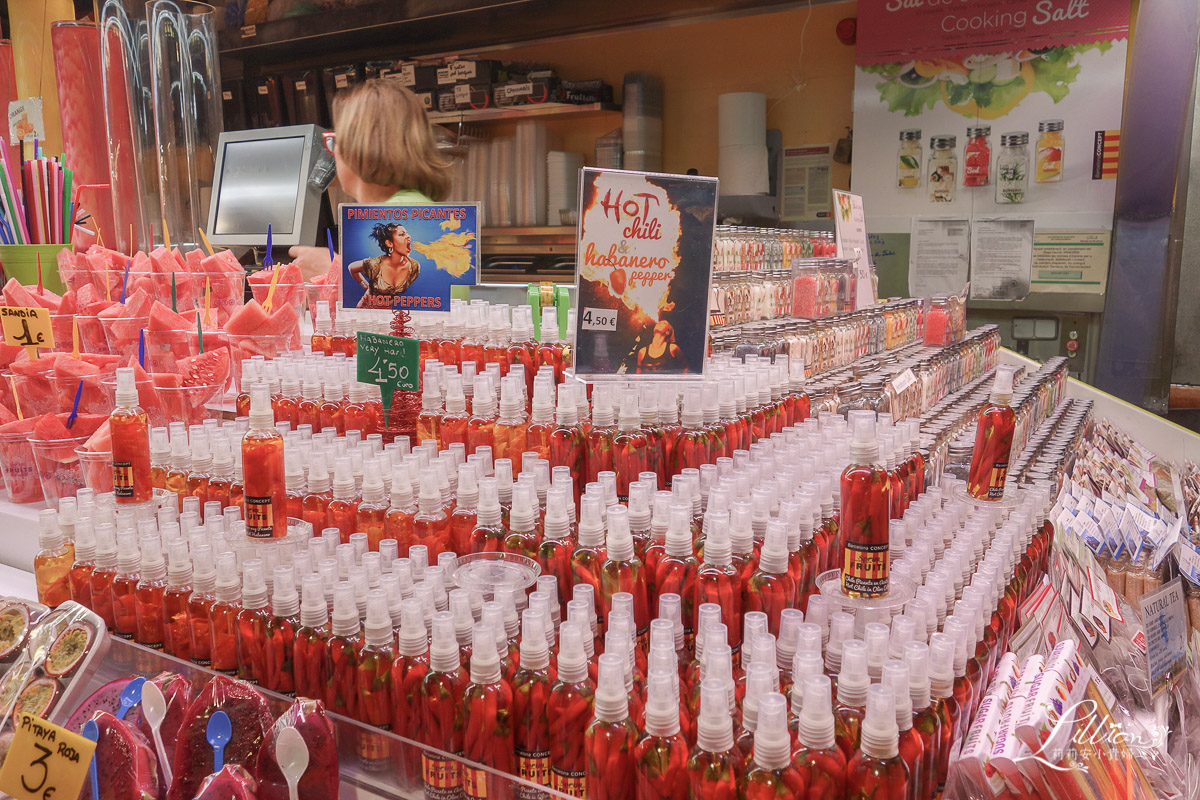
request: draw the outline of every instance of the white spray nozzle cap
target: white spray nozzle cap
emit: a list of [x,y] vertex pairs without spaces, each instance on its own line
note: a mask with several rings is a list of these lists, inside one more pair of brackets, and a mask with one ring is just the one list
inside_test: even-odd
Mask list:
[[755,730],[753,752],[755,765],[767,769],[779,769],[787,766],[790,760],[790,737],[787,727],[787,715],[786,700],[782,694],[772,692],[759,699],[758,708],[758,722]]
[[867,694],[866,713],[861,726],[861,747],[864,754],[877,758],[892,758],[898,755],[898,743],[899,731],[896,719],[895,698],[890,688],[882,685],[870,686]]
[[799,742],[811,750],[823,750],[835,746],[835,725],[832,711],[831,680],[827,675],[807,675],[803,680],[803,703],[797,720]]

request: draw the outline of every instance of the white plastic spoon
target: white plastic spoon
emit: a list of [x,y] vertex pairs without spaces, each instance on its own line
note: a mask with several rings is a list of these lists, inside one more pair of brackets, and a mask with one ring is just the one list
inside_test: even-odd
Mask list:
[[299,800],[298,783],[308,767],[310,755],[309,750],[301,735],[294,728],[286,727],[280,731],[276,741],[276,758],[288,786],[290,800]]
[[166,701],[160,689],[150,681],[146,681],[142,687],[141,695],[142,713],[150,727],[165,785],[170,786],[172,782],[172,771],[161,736],[160,728],[166,714]]

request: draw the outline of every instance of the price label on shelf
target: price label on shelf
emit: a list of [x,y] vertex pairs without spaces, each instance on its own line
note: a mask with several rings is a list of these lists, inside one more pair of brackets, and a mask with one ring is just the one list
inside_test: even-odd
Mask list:
[[580,325],[583,330],[602,331],[615,331],[617,327],[617,320],[618,312],[614,309],[607,309],[585,308],[580,319]]
[[13,738],[5,761],[0,769],[0,791],[18,800],[62,800],[79,797],[88,776],[88,770],[96,745],[88,739],[30,714],[22,713],[17,716]]
[[0,328],[7,344],[29,347],[52,348],[55,344],[49,309],[43,308],[0,307]]
[[385,414],[390,408],[394,391],[418,391],[419,347],[417,340],[387,335],[359,332],[357,336],[357,380],[362,383],[380,385]]

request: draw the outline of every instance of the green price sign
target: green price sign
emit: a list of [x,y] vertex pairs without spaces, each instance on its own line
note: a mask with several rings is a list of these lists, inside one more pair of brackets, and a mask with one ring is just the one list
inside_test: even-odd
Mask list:
[[387,335],[359,332],[357,336],[357,381],[380,386],[385,413],[391,408],[393,392],[398,391],[419,391],[419,345],[417,340]]

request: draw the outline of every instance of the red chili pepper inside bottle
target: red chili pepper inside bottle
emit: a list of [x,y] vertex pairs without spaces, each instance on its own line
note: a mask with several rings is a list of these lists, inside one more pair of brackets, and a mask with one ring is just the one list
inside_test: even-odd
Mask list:
[[494,430],[497,419],[497,401],[488,375],[476,375],[471,407],[472,413],[468,420],[466,436],[467,454],[474,454],[480,446],[494,448],[495,443]]
[[686,764],[688,787],[692,798],[713,798],[717,800],[736,800],[742,777],[744,762],[734,745],[732,719],[729,710],[729,690],[724,682],[718,679],[706,679],[699,688],[701,697],[697,727],[697,743]]
[[353,586],[343,582],[335,586],[331,631],[327,644],[325,670],[328,677],[325,700],[328,709],[355,719],[360,719],[358,684],[358,670],[363,643],[360,620]]
[[941,722],[931,701],[931,686],[929,678],[929,647],[923,642],[907,642],[904,647],[904,662],[909,668],[909,687],[911,704],[913,709],[913,731],[920,737],[922,746],[922,766],[920,778],[921,797],[932,798],[936,788],[943,734]]
[[518,554],[527,558],[536,559],[541,539],[541,533],[539,529],[535,490],[531,486],[522,483],[513,487],[513,502],[509,520],[509,530],[505,540],[504,548],[506,552]]
[[609,386],[598,386],[593,392],[592,400],[593,404],[591,426],[585,434],[585,480],[581,481],[581,485],[598,481],[600,472],[614,471],[613,448],[613,439],[617,432]]
[[437,486],[437,478],[430,470],[421,475],[418,512],[413,519],[413,543],[427,546],[431,560],[438,554],[449,551],[450,541],[450,524],[449,517],[443,508],[441,493]]
[[96,565],[92,572],[90,586],[93,610],[103,619],[108,630],[115,633],[115,601],[113,591],[119,563],[115,527],[112,523],[103,523],[96,526]]
[[709,530],[708,519],[711,514],[715,521],[711,532],[705,541],[704,562],[697,574],[695,607],[697,616],[696,629],[700,634],[699,612],[701,604],[712,603],[721,608],[721,620],[725,626],[730,647],[736,652],[741,646],[742,612],[742,600],[737,571],[732,564],[728,534],[728,516],[726,512],[712,510],[706,516],[705,528]]
[[267,678],[268,627],[271,616],[263,562],[253,559],[243,565],[242,607],[237,617],[237,674],[239,679],[252,683],[258,683]]
[[232,676],[238,674],[238,617],[241,610],[241,585],[237,569],[236,554],[224,553],[217,557],[215,576],[214,602],[210,611],[211,657],[211,667],[215,671]]
[[498,417],[492,432],[494,441],[493,450],[494,459],[506,458],[517,462],[527,447],[527,432],[528,424],[523,396],[523,383],[515,378],[501,381],[501,394]]
[[[600,519],[599,502],[595,497],[584,496],[580,501],[581,507],[579,520],[578,543],[571,557],[572,585],[584,583],[592,586],[598,599],[601,593],[601,568],[607,557],[604,526]],[[603,607],[598,610],[603,614]]]
[[610,653],[599,656],[599,676],[594,701],[594,719],[587,727],[584,737],[586,764],[587,798],[626,798],[635,796],[635,744],[638,737],[637,730],[629,715],[629,695],[625,692],[624,669],[619,656]]
[[849,800],[907,800],[909,788],[909,771],[899,754],[899,738],[895,709],[895,697],[887,687],[875,685],[869,689],[866,716],[863,721],[861,749],[854,753],[847,764],[845,797]]
[[[424,706],[422,696],[422,684],[429,670],[428,640],[420,600],[408,599],[402,602],[402,623],[399,634],[397,655],[392,666],[393,730],[400,732],[418,732],[424,724]],[[415,748],[404,748],[402,768],[407,778],[420,781],[423,773],[420,755]]]
[[629,483],[638,480],[640,473],[651,470],[651,454],[652,444],[646,430],[641,427],[638,406],[639,393],[635,388],[625,391],[622,399],[619,428],[612,440],[612,457],[613,469],[616,473],[618,501],[627,501]]
[[337,528],[339,532],[341,543],[348,543],[350,535],[358,530],[358,509],[360,498],[351,469],[350,459],[344,456],[336,458],[332,491],[332,499],[328,504],[325,526]]
[[166,586],[166,565],[161,552],[158,535],[149,534],[143,537],[141,548],[141,576],[133,589],[136,626],[135,640],[148,648],[159,650],[163,649],[164,635],[163,612],[163,597]]
[[1003,498],[1016,421],[1015,411],[1010,407],[1013,391],[1013,374],[1011,370],[1000,368],[996,372],[989,405],[982,410],[978,417],[976,437],[968,479],[967,491],[973,498],[981,500],[997,500]]
[[680,715],[678,698],[678,672],[674,670],[652,671],[648,682],[645,731],[634,747],[633,756],[636,773],[636,796],[648,798],[668,798],[672,800],[687,800],[689,790],[687,764],[689,755],[687,742],[680,730]]
[[326,657],[330,632],[328,608],[324,594],[323,578],[316,573],[304,577],[302,585],[302,601],[300,607],[299,625],[295,633],[293,666],[295,696],[325,699],[328,681],[326,669]]
[[701,567],[693,552],[690,521],[691,517],[690,504],[673,502],[670,507],[670,521],[666,536],[664,553],[655,566],[652,585],[653,589],[652,607],[658,607],[660,597],[664,594],[675,594],[681,598],[681,618],[688,632],[694,632],[694,623],[696,615],[697,580]]
[[75,533],[74,557],[69,570],[68,579],[70,599],[94,611],[91,586],[96,563],[97,544],[91,519],[76,520]]
[[878,466],[879,448],[873,416],[853,417],[855,424],[851,449],[851,463],[841,474],[841,502],[840,526],[844,550],[842,582],[843,590],[853,597],[881,597],[888,592],[889,562],[889,518],[890,496],[889,476],[886,470]]
[[118,504],[138,504],[148,502],[152,496],[149,420],[147,414],[138,404],[138,394],[133,368],[121,368],[117,370],[116,406],[109,416],[109,425],[112,433],[113,481],[114,496]]
[[[516,774],[517,768],[514,738],[514,700],[512,687],[503,680],[499,655],[496,649],[496,637],[491,628],[483,623],[474,626],[470,674],[471,681],[462,695],[462,711],[465,727],[463,734],[463,754],[468,761],[485,765],[506,774]],[[505,779],[467,764],[463,770],[463,787],[466,797],[475,800],[500,797],[509,793]]]
[[564,371],[567,365],[565,361],[564,346],[560,340],[557,308],[543,308],[540,327],[541,341],[537,349],[537,364],[539,368],[547,365],[553,367],[555,384],[562,384]]
[[572,584],[571,558],[576,546],[570,531],[570,519],[567,512],[567,504],[571,502],[568,490],[561,486],[551,486],[547,492],[547,511],[543,526],[543,538],[538,546],[536,558],[544,575],[555,576],[560,597],[557,598],[561,605],[563,595]]
[[519,657],[520,666],[513,679],[513,741],[519,777],[541,786],[550,786],[551,745],[550,728],[550,703],[551,691],[554,684],[545,634],[545,622],[540,613],[527,611],[522,620],[522,633]]
[[378,463],[372,462],[365,465],[361,500],[357,506],[354,532],[363,532],[367,533],[368,551],[378,552],[380,544],[386,537],[386,516],[389,510],[385,495],[385,490]]
[[609,508],[606,547],[607,557],[600,567],[600,600],[602,612],[606,618],[611,609],[613,595],[623,591],[633,595],[633,611],[636,634],[639,639],[645,636],[649,628],[649,606],[646,583],[642,578],[642,564],[636,556],[629,530],[628,511],[626,507],[618,505]]
[[211,548],[205,545],[193,546],[191,556],[193,568],[192,591],[188,597],[186,606],[188,618],[189,656],[192,662],[200,666],[212,667],[212,643],[211,618],[215,595],[216,572],[213,564]]
[[[429,670],[421,685],[423,713],[422,742],[452,755],[463,755],[465,721],[463,710],[463,696],[468,683],[468,674],[461,665],[460,651],[455,633],[454,615],[448,611],[434,613]],[[444,790],[455,790],[461,788],[462,780],[459,761],[444,759],[434,752],[426,751],[423,755],[423,773],[426,786]]]
[[166,653],[182,660],[190,660],[191,626],[189,603],[192,592],[192,563],[187,544],[184,540],[174,540],[169,551],[169,564],[166,574],[166,585],[162,600],[163,648]]
[[[297,419],[298,425],[310,425],[314,433],[321,430],[320,405],[322,397],[321,385],[315,374],[315,369],[313,374],[306,376],[302,384],[302,396],[297,405]],[[248,404],[246,411],[239,411],[239,415],[248,414]]]
[[[551,788],[577,798],[586,797],[588,758],[585,752],[585,730],[593,717],[595,686],[588,674],[588,663],[583,644],[585,633],[578,624],[565,624],[561,629],[559,652],[557,663],[557,678],[552,687],[548,703],[551,781]],[[618,674],[622,693],[624,689],[623,678]]]
[[836,742],[848,761],[859,750],[862,722],[866,712],[867,690],[870,685],[870,677],[868,672],[866,643],[860,640],[852,640],[843,643],[841,667],[837,677],[837,702],[834,710]]
[[786,701],[782,694],[769,693],[759,699],[758,718],[754,736],[753,760],[742,779],[740,796],[750,800],[772,800],[777,797],[807,797],[807,787],[801,772],[791,761],[791,741],[787,726],[787,714]]
[[883,666],[881,684],[888,688],[895,699],[896,712],[895,717],[898,728],[898,755],[906,767],[909,777],[909,792],[907,798],[925,798],[927,793],[922,781],[925,762],[924,741],[922,736],[914,727],[910,689],[910,674],[908,664],[896,661],[890,661]]
[[116,574],[111,583],[114,623],[114,634],[128,640],[133,640],[137,633],[137,621],[135,591],[139,577],[140,557],[136,536],[133,532],[122,532],[118,537],[118,552]]
[[367,599],[367,614],[364,629],[364,642],[360,652],[357,667],[358,719],[363,723],[387,730],[392,728],[395,710],[392,671],[396,656],[395,635],[387,605],[386,593],[381,589],[370,590]]
[[940,793],[945,786],[950,763],[950,757],[961,722],[962,711],[955,701],[953,693],[954,674],[953,665],[955,645],[951,637],[943,633],[935,633],[930,637],[928,664],[933,711],[939,722],[938,763],[936,778],[936,792]]
[[697,469],[703,464],[714,463],[716,456],[712,451],[712,436],[704,425],[701,401],[701,391],[699,387],[689,387],[684,393],[683,403],[682,426],[675,441],[670,464],[668,470],[672,477],[689,468]]
[[831,681],[826,675],[809,675],[804,678],[803,706],[797,720],[797,741],[792,756],[792,762],[800,772],[808,791],[806,800],[837,800],[844,795],[847,760],[835,739],[835,724],[831,703]]
[[773,518],[768,524],[766,537],[758,563],[758,567],[751,575],[746,584],[744,611],[760,611],[766,613],[770,634],[778,637],[780,613],[784,608],[796,608],[798,594],[795,582],[788,571],[787,524],[784,520]]
[[284,446],[283,438],[275,428],[266,388],[261,385],[254,387],[248,431],[244,436],[241,443],[244,482],[245,523],[247,535],[252,538],[284,538],[287,534],[287,510],[283,452]]
[[343,435],[345,431],[344,400],[342,387],[340,382],[333,380],[327,380],[324,385],[323,398],[318,407],[318,411],[320,418],[321,428],[332,428],[336,430],[338,435]]

